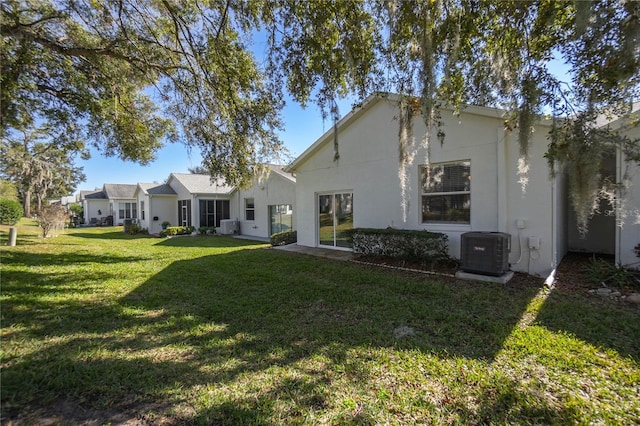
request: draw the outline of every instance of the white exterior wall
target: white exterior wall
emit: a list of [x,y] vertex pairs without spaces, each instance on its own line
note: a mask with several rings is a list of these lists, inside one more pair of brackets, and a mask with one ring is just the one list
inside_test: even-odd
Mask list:
[[[617,166],[618,172],[618,181],[624,181],[626,186],[623,199],[624,201],[623,212],[618,218],[619,226],[616,233],[616,263],[625,266],[636,269],[640,269],[639,259],[635,254],[634,249],[640,242],[640,166],[636,163],[626,163],[623,153],[619,153]],[[640,138],[640,127],[637,126],[626,131],[626,134],[633,139]]]
[[[84,199],[83,202],[83,211],[85,224],[89,225],[91,218],[95,218],[99,221],[103,217],[109,216],[109,201],[106,199]],[[100,210],[102,214],[98,214],[98,210]]]
[[[296,229],[296,206],[295,200],[296,194],[294,182],[272,171],[266,180],[254,183],[251,187],[245,190],[239,190],[235,191],[231,208],[231,217],[240,221],[240,233],[244,235],[265,238],[269,238],[271,234],[270,225],[269,206],[273,205],[288,204],[292,206],[293,212],[293,228]],[[251,221],[246,220],[245,215],[245,199],[253,197],[255,208],[255,220]]]
[[[340,159],[335,163],[333,141],[321,146],[303,162],[294,165],[297,180],[296,191],[298,227],[298,245],[317,246],[317,194],[330,191],[343,192],[354,191],[354,227],[421,229],[444,233],[449,236],[449,250],[452,257],[460,258],[460,234],[470,231],[497,231],[510,233],[512,237],[511,269],[545,276],[554,268],[564,249],[553,235],[554,230],[564,226],[561,191],[552,184],[544,155],[547,145],[547,128],[539,128],[532,136],[528,182],[525,191],[519,181],[517,170],[519,151],[516,133],[503,131],[503,119],[496,111],[488,109],[470,109],[486,115],[477,115],[464,111],[459,118],[446,111],[441,111],[446,138],[442,147],[433,134],[430,152],[430,163],[437,163],[464,160],[471,160],[471,224],[422,224],[419,165],[426,163],[426,150],[419,149],[407,174],[408,178],[406,220],[403,216],[402,197],[399,178],[397,105],[391,102],[379,101],[358,115],[350,124],[341,126],[338,139]],[[415,144],[420,144],[426,129],[419,117],[414,123]],[[527,241],[529,236],[539,237],[541,244],[539,251],[529,251]],[[516,219],[526,219],[526,228],[521,231],[522,248],[518,243]],[[492,112],[496,117],[486,116]]]
[[[145,207],[147,211],[145,214],[147,219],[149,232],[154,234],[162,232],[162,222],[169,221],[172,225],[176,225],[178,220],[177,215],[177,199],[175,195],[153,195],[149,197],[148,207]],[[159,219],[154,220],[154,216]]]

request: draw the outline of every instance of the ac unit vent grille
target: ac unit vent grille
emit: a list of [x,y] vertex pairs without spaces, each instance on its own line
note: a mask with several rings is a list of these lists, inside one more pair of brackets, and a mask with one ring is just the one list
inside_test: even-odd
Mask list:
[[466,272],[486,275],[499,276],[505,274],[509,269],[508,259],[509,249],[510,235],[505,233],[489,232],[469,232],[461,235],[461,269]]

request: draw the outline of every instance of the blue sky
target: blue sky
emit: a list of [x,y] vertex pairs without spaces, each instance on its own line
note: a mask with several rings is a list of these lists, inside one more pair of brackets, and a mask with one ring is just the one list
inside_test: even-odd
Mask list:
[[[148,165],[144,166],[131,162],[126,162],[114,157],[106,157],[96,150],[92,148],[90,160],[77,160],[76,165],[83,167],[87,180],[79,185],[76,192],[80,190],[91,190],[102,187],[106,183],[114,183],[135,184],[141,182],[149,183],[156,182],[164,182],[172,172],[181,173],[188,173],[188,169],[201,165],[201,157],[198,148],[193,148],[190,153],[182,143],[168,144],[157,153],[156,160]],[[296,101],[287,100],[287,104],[282,112],[284,128],[278,135],[294,158],[300,154],[333,125],[332,120],[323,120],[319,108],[310,103],[304,110]],[[351,110],[352,100],[346,99],[338,103],[340,115],[344,116]]]

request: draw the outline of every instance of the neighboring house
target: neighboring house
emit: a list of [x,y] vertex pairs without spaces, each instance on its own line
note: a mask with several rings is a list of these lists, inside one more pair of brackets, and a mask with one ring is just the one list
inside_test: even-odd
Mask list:
[[84,220],[86,224],[90,224],[100,223],[104,217],[112,216],[114,225],[123,223],[125,219],[137,219],[137,203],[134,195],[137,185],[125,184],[104,184],[102,190],[88,191],[80,191],[80,201],[82,202],[84,214]]
[[139,183],[134,194],[137,204],[137,209],[141,228],[147,229],[150,233],[155,234],[162,231],[162,222],[167,221],[173,224],[177,224],[177,211],[176,206],[177,198],[177,194],[169,185],[153,183]]
[[[231,212],[233,187],[229,186],[221,179],[212,180],[209,175],[195,174],[171,173],[166,183],[176,194],[176,202],[174,206],[176,222],[169,220],[173,226],[194,226],[196,229],[200,227],[220,227],[220,220],[233,218]],[[156,215],[152,212],[148,214]]]
[[254,180],[248,189],[237,189],[233,193],[235,204],[232,208],[232,218],[238,218],[240,234],[262,238],[269,238],[271,234],[295,229],[295,217],[293,213],[295,209],[295,186],[296,180],[290,173],[284,172],[282,166],[268,165],[268,172],[263,176]]
[[113,224],[123,224],[125,219],[138,219],[137,208],[137,203],[134,195],[137,187],[137,185],[127,184],[104,184],[103,191],[109,201],[109,216],[113,216]]
[[138,184],[135,193],[139,215],[140,227],[148,229],[150,233],[160,233],[162,222],[167,221],[174,226],[213,227],[221,231],[221,220],[232,220],[236,222],[235,232],[248,236],[267,238],[273,233],[294,229],[295,225],[293,213],[295,202],[295,178],[290,174],[283,171],[281,166],[269,165],[268,172],[245,189],[240,189],[226,185],[223,179],[212,180],[210,175],[174,173],[170,174],[166,184]]
[[84,223],[88,225],[97,224],[103,217],[108,216],[109,208],[109,201],[102,189],[98,189],[93,191],[80,191],[79,197],[83,208]]
[[347,230],[357,227],[413,229],[440,232],[448,235],[450,256],[460,258],[460,235],[469,231],[505,232],[511,235],[510,263],[513,270],[546,276],[554,269],[567,251],[566,236],[567,197],[562,173],[552,180],[544,156],[550,123],[537,124],[531,136],[526,174],[518,174],[520,151],[517,132],[504,129],[504,111],[481,107],[468,107],[457,116],[450,111],[440,110],[445,140],[441,144],[434,129],[431,139],[429,155],[420,145],[427,130],[420,116],[414,117],[413,132],[417,149],[412,164],[407,166],[404,198],[400,183],[398,96],[377,94],[368,98],[359,109],[352,111],[337,124],[337,139],[331,129],[297,158],[288,169],[296,176],[296,207],[298,245],[351,250]]

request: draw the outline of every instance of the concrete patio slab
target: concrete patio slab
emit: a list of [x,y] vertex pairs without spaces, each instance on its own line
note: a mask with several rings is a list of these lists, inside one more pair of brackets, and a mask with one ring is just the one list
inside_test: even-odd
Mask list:
[[291,244],[283,246],[274,246],[273,249],[295,253],[303,254],[335,260],[346,261],[352,260],[355,257],[352,251],[335,250],[323,248],[301,246],[296,244]]

